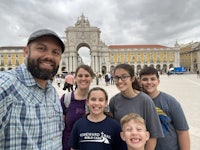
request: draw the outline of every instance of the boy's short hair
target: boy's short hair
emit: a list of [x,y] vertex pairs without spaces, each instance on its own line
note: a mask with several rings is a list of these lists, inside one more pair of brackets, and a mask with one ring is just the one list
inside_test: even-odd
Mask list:
[[158,79],[159,77],[158,70],[153,67],[145,67],[140,71],[139,76],[141,79],[142,75],[154,75],[155,74]]
[[123,130],[123,126],[127,123],[132,120],[136,122],[144,125],[146,129],[146,125],[144,119],[139,115],[135,113],[130,113],[124,116],[120,119],[120,123]]

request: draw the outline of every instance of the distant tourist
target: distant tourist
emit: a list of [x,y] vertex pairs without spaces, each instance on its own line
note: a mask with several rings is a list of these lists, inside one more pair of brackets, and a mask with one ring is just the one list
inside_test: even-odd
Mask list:
[[197,72],[197,78],[200,78],[200,71],[198,69]]

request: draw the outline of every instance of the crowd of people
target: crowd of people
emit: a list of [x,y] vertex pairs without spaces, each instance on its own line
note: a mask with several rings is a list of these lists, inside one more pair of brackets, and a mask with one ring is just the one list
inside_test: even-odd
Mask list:
[[65,92],[60,99],[56,90],[51,81],[54,76],[58,87],[61,87],[61,76],[57,74],[62,54],[65,48],[64,44],[57,34],[53,31],[48,29],[36,30],[31,34],[24,49],[25,62],[14,69],[0,72],[0,149],[6,149],[45,150],[51,149],[64,150],[144,150],[189,150],[190,146],[189,127],[181,105],[174,97],[157,89],[160,82],[158,71],[152,67],[146,67],[142,69],[138,77],[136,77],[133,68],[128,64],[120,64],[115,67],[112,74],[108,73],[103,76],[105,80],[106,85],[115,84],[119,92],[109,99],[108,94],[103,88],[99,87],[89,88],[94,78],[96,78],[96,84],[99,85],[99,74],[93,72],[90,66],[84,64],[77,67],[75,73],[68,72],[64,80],[65,83],[63,89]]

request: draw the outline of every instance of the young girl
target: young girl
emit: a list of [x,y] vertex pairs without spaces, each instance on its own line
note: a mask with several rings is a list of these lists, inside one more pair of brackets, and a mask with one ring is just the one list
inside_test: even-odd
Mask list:
[[128,149],[129,150],[145,150],[145,145],[147,141],[149,138],[149,133],[146,129],[146,127],[144,119],[139,115],[134,113],[130,113],[121,118],[120,123],[121,123],[122,131],[120,134],[121,138],[126,142]]
[[78,87],[76,90],[66,94],[68,96],[63,95],[61,99],[61,104],[63,109],[65,124],[65,128],[63,132],[63,137],[62,141],[63,145],[63,150],[70,150],[70,148],[68,144],[71,131],[74,123],[85,114],[85,105],[86,97],[88,93],[89,89],[89,87],[94,77],[94,73],[92,69],[87,65],[79,65],[75,72],[75,79]]
[[78,120],[74,125],[71,133],[70,142],[71,150],[79,149],[80,150],[123,150],[124,142],[121,140],[120,135],[121,128],[119,123],[117,121],[106,115],[105,116],[104,110],[107,105],[108,100],[108,96],[104,89],[103,89],[99,87],[95,87],[90,90],[88,94],[86,102],[87,106],[89,109],[89,114],[86,116]]
[[110,107],[110,111],[113,115],[113,117],[119,121],[125,115],[129,113],[136,113],[140,115],[144,119],[146,123],[147,129],[150,133],[151,137],[150,138],[147,142],[146,149],[151,150],[155,150],[156,140],[159,137],[163,137],[163,135],[161,125],[158,116],[156,112],[155,106],[150,97],[146,94],[140,91],[140,87],[136,77],[134,76],[134,72],[133,67],[128,64],[120,64],[114,68],[114,76],[113,78],[117,87],[120,91],[121,92],[117,94],[111,98],[109,105]]

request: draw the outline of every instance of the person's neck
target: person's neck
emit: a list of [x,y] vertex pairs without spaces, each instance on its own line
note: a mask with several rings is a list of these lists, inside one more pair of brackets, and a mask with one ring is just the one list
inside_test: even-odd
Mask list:
[[41,85],[39,86],[43,89],[45,89],[48,81],[47,80],[39,79],[35,78],[35,82],[36,81],[38,85]]
[[130,147],[128,146],[127,150],[145,150],[145,147],[137,148]]
[[149,94],[149,95],[152,99],[157,97],[159,94],[160,92],[161,91],[157,90],[154,92]]
[[100,122],[106,118],[106,115],[104,113],[97,115],[91,114],[91,113],[87,116],[88,120],[90,120],[92,122]]
[[128,90],[121,92],[123,96],[124,95],[126,97],[130,98],[134,97],[138,95],[139,91],[138,91],[134,89],[130,89],[132,90]]
[[82,90],[78,88],[78,89],[75,90],[74,94],[77,99],[85,99],[87,96],[89,89],[86,89]]

